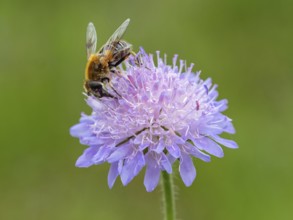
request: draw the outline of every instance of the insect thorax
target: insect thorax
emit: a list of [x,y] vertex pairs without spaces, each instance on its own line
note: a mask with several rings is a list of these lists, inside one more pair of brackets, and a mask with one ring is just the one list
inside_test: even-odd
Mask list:
[[86,80],[93,80],[98,81],[107,76],[109,72],[110,71],[107,63],[101,62],[102,57],[98,55],[93,55],[95,56],[91,56],[87,64],[86,69]]

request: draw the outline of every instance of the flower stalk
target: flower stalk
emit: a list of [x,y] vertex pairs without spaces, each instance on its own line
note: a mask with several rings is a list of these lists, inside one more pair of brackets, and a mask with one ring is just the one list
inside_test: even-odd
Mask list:
[[164,171],[162,173],[162,178],[161,182],[163,193],[163,199],[164,211],[163,209],[164,215],[164,220],[175,220],[176,218],[176,212],[174,194],[174,187],[173,182],[172,175],[167,173],[168,172]]

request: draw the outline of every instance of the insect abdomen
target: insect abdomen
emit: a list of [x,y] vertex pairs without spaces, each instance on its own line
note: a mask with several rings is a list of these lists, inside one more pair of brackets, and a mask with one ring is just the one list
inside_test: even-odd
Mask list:
[[98,60],[98,56],[94,54],[92,54],[89,58],[87,63],[86,65],[85,74],[85,78],[86,80],[93,79],[94,77],[94,68],[95,62],[99,61]]

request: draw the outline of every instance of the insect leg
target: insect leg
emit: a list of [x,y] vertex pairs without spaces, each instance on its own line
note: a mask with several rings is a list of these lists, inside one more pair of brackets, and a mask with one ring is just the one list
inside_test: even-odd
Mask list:
[[[120,98],[122,97],[114,88],[112,84],[109,79],[110,78],[104,77],[106,78],[102,79],[103,85],[105,85],[103,89],[104,94],[103,95],[108,97],[115,98],[117,98],[109,93],[107,88],[105,87],[109,86]],[[114,71],[112,70],[111,70],[112,72]]]
[[111,89],[121,98],[123,97],[116,91],[112,85],[110,85]]

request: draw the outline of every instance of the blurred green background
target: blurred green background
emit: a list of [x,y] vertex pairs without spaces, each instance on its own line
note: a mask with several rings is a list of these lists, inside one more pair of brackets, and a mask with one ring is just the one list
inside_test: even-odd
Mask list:
[[85,30],[89,21],[94,22],[97,29],[100,46],[127,17],[132,19],[125,37],[138,50],[139,46],[144,46],[145,50],[153,53],[157,50],[168,54],[169,62],[175,52],[183,59],[196,64],[194,70],[202,70],[202,78],[212,77],[219,86],[220,97],[229,99],[229,108],[225,113],[233,119],[237,134],[226,136],[237,141],[240,146],[238,150],[225,149],[225,157],[221,159],[213,158],[211,164],[196,160],[197,178],[191,187],[185,188],[180,179],[176,177],[178,217],[183,220],[243,220],[247,219],[266,220],[293,219],[293,134],[293,1],[287,0],[272,1],[264,0],[238,0],[140,1],[125,0],[121,1],[44,1],[40,0],[16,1],[0,0],[0,49],[1,145],[0,162],[0,219],[11,220],[25,219],[36,220],[72,220],[161,219],[161,191],[159,187],[153,193],[146,193],[143,184],[143,172],[125,188],[118,180],[112,190],[108,189],[107,182],[108,164],[82,169],[74,167],[75,161],[85,148],[69,135],[69,128],[78,122],[81,111],[90,112],[84,101],[82,86],[86,59],[85,50]]

